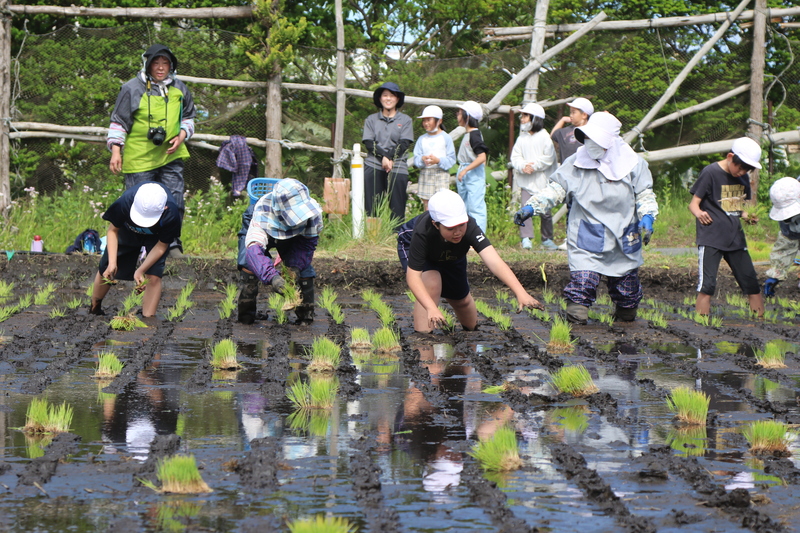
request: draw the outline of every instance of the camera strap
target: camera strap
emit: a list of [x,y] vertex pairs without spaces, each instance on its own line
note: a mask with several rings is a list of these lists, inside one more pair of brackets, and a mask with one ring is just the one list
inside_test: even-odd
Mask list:
[[[146,87],[148,107],[148,128],[152,128],[152,118],[150,105],[151,91],[151,87],[152,87],[150,79],[148,75],[146,83]],[[168,119],[168,97],[166,91],[164,95],[165,108],[164,129],[166,130]]]

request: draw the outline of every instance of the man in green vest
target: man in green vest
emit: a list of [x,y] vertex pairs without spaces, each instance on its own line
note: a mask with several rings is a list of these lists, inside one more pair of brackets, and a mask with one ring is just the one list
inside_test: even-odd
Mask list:
[[[126,190],[145,181],[160,182],[170,190],[182,217],[184,210],[184,160],[190,156],[184,143],[193,135],[196,110],[191,93],[185,84],[176,77],[177,59],[167,46],[155,43],[142,55],[143,67],[137,76],[123,85],[115,103],[107,137],[107,146],[111,152],[110,169],[114,174],[123,173]],[[170,246],[169,256],[176,257],[182,256],[182,244],[177,238]]]

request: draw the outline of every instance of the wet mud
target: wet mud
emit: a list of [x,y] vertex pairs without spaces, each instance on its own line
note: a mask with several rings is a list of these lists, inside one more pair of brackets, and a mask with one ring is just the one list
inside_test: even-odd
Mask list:
[[[667,317],[664,328],[644,320],[606,325],[597,320],[573,328],[574,352],[567,354],[548,353],[549,324],[526,313],[517,313],[497,291],[502,288],[483,266],[469,264],[473,294],[510,314],[513,326],[507,330],[481,316],[477,332],[415,334],[403,276],[395,263],[354,263],[337,259],[316,260],[318,293],[325,285],[337,290],[345,324],[337,324],[319,307],[312,325],[278,324],[266,306],[267,289],[258,296],[261,319],[247,326],[218,314],[225,286],[238,280],[230,262],[191,258],[169,262],[159,316],[131,332],[114,331],[108,323],[132,287],[120,283],[105,300],[106,316],[88,315],[85,291],[96,268],[96,257],[23,256],[0,264],[0,280],[14,286],[3,305],[9,305],[53,282],[58,288],[48,303],[29,306],[0,323],[0,497],[1,531],[286,531],[292,519],[321,515],[345,517],[361,532],[409,531],[795,531],[799,529],[800,442],[790,433],[788,452],[753,455],[741,428],[756,420],[786,421],[795,432],[800,420],[800,318],[779,301],[767,304],[773,315],[766,321],[754,321],[724,296],[736,293],[732,278],[723,274],[712,314],[722,317],[722,327],[702,326],[684,315],[696,283],[693,270],[642,269],[645,296]],[[322,335],[341,346],[341,363],[327,379],[339,384],[333,407],[299,416],[286,394],[292,384],[318,379],[306,371],[308,346]],[[356,354],[347,347],[350,327],[378,328],[379,318],[360,300],[362,289],[376,290],[395,311],[402,350],[394,355]],[[164,495],[144,486],[143,481],[158,485],[158,461],[175,454],[195,456],[202,476],[214,492],[198,495]],[[523,466],[507,474],[487,474],[470,454],[474,445],[504,426],[515,428]],[[76,410],[69,433],[33,437],[21,431],[32,398],[70,404]],[[680,384],[708,393],[712,401],[707,423],[691,432],[675,423],[663,400]],[[549,374],[576,362],[587,367],[600,391],[580,399],[555,392]],[[211,346],[228,337],[238,344],[240,370],[221,372],[211,366]],[[92,378],[98,352],[114,350],[126,366],[115,379],[104,382]],[[787,367],[770,370],[756,364],[754,353],[772,341],[782,341]],[[167,321],[164,314],[188,280],[196,284],[190,309],[180,320]],[[539,298],[545,287],[538,266],[513,264],[520,280]],[[565,267],[546,265],[549,290],[560,289],[569,277]],[[50,314],[76,297],[84,304],[58,317]],[[486,386],[508,384],[501,394],[484,393]],[[800,301],[797,289],[788,289],[780,296]],[[598,302],[597,312],[612,312],[613,305]],[[559,313],[558,301],[546,305],[551,314]]]

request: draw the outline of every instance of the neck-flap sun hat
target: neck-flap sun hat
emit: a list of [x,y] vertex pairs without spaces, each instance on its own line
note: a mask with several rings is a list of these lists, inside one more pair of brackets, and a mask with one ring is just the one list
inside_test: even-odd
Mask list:
[[590,116],[594,113],[594,108],[592,103],[588,99],[580,97],[566,104],[570,107],[576,108]]
[[735,140],[731,148],[731,152],[738,156],[744,163],[758,169],[762,168],[760,163],[761,151],[760,145],[752,139],[747,137],[743,137]]
[[399,99],[394,109],[398,110],[403,106],[404,102],[405,93],[401,91],[398,85],[393,82],[385,82],[373,92],[373,100],[374,104],[379,110],[383,110],[383,106],[381,102],[381,96],[384,90],[388,90],[395,94]]
[[796,215],[800,214],[800,183],[797,179],[790,177],[784,177],[777,180],[770,188],[770,198],[773,205],[768,216],[772,219],[778,221],[784,221]]
[[545,113],[544,109],[541,105],[534,103],[528,103],[520,112],[544,119],[545,117]]
[[298,180],[287,178],[276,183],[272,191],[267,194],[263,200],[268,203],[271,214],[265,221],[265,231],[275,239],[286,239],[302,233],[308,220],[321,215],[322,211],[319,205],[310,195],[308,188]]
[[457,107],[465,111],[467,115],[473,118],[479,122],[483,119],[483,111],[481,107],[477,102],[473,101],[467,101],[462,104],[458,105]]
[[133,223],[142,228],[149,228],[155,225],[159,220],[164,210],[167,200],[167,192],[159,183],[144,183],[136,192],[133,203],[131,207],[130,216]]
[[614,143],[620,132],[621,122],[611,114],[606,112],[592,114],[586,124],[575,129],[575,138],[583,144],[585,137],[588,137],[605,149],[609,149]]
[[463,199],[455,192],[448,190],[440,190],[429,199],[428,208],[432,220],[441,224],[446,227],[453,227],[467,222],[469,217]]

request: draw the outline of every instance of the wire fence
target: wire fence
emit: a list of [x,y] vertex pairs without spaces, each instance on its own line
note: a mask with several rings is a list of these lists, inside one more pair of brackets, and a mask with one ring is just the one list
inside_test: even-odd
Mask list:
[[[106,29],[65,27],[46,35],[27,35],[23,41],[13,43],[17,60],[13,75],[12,120],[76,126],[106,126],[121,84],[135,76],[141,67],[141,52],[156,41],[168,45],[178,57],[178,73],[194,77],[254,81],[263,80],[236,42],[242,36],[224,31],[182,30],[145,22]],[[623,123],[623,132],[634,126],[658,100],[673,79],[716,28],[710,25],[655,30],[592,32],[544,66],[538,90],[539,101],[584,96],[591,98],[597,110],[612,111]],[[347,53],[348,87],[370,89],[385,81],[396,81],[408,96],[487,102],[528,62],[529,44],[487,54],[451,59],[416,59],[399,63],[358,50]],[[12,196],[19,196],[30,186],[45,194],[57,192],[67,184],[122,188],[122,178],[110,173],[105,142],[78,142],[67,139],[17,138],[11,145]],[[682,85],[660,116],[696,104],[750,82],[751,34],[734,24]],[[189,82],[198,110],[196,133],[265,138],[266,90],[224,87]],[[745,92],[709,109],[647,132],[635,145],[650,150],[731,138],[745,134],[749,113],[749,93]],[[282,89],[282,139],[331,147],[335,121],[335,93]],[[796,128],[800,114],[800,92],[791,89],[800,83],[800,65],[795,61],[800,45],[769,29],[767,59],[771,70],[781,75],[766,77],[767,99],[773,101],[775,130]],[[283,71],[283,82],[334,85],[336,50],[298,47],[295,61]],[[332,174],[331,154],[283,149],[284,176],[299,178],[320,195],[324,178]],[[191,146],[184,177],[189,191],[206,189],[212,176],[229,184],[230,176],[215,166],[217,151]],[[509,147],[508,115],[493,114],[482,127],[495,167],[501,168]],[[376,111],[371,99],[347,96],[344,132],[344,147],[360,142],[364,118]],[[550,128],[568,109],[564,105],[547,108],[546,128]],[[518,106],[523,99],[523,83],[502,103]],[[445,110],[444,127],[449,130],[457,126],[454,110]],[[422,106],[407,104],[402,111],[416,118]],[[263,159],[265,150],[256,148],[257,157]],[[422,133],[421,125],[415,120],[415,132]],[[263,176],[263,160],[258,173]]]

